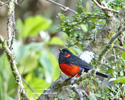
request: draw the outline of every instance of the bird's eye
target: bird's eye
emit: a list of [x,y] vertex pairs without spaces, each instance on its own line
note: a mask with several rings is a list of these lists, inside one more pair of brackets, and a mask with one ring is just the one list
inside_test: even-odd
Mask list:
[[71,55],[69,54],[68,54],[64,57],[69,57]]

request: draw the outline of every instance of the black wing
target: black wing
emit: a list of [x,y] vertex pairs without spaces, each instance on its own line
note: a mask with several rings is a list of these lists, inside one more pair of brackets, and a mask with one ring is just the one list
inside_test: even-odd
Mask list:
[[68,63],[80,66],[82,68],[86,71],[87,71],[93,68],[92,66],[83,60],[78,57],[74,55],[69,59],[69,62]]
[[[93,68],[93,67],[85,61],[74,55],[73,56],[68,58],[68,59],[65,60],[65,63],[72,64],[79,66],[84,69],[85,72],[89,72],[87,71]],[[109,76],[105,74],[97,71],[96,74],[103,77],[107,78]]]

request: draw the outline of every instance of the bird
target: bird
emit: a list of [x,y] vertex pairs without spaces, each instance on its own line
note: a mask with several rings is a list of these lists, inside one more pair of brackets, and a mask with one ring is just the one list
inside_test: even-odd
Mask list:
[[[80,76],[82,71],[85,70],[83,71],[87,73],[90,69],[94,68],[92,66],[85,61],[80,58],[79,57],[74,55],[71,51],[66,48],[63,49],[59,49],[60,52],[59,55],[58,63],[59,61],[59,66],[62,72],[71,78],[74,77],[79,77]],[[106,78],[109,76],[105,74],[98,71],[97,70],[96,75],[97,75],[101,76],[105,78]]]

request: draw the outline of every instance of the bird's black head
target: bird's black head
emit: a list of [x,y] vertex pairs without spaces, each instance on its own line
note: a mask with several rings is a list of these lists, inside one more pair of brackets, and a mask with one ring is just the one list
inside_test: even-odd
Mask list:
[[72,52],[71,52],[66,48],[62,49],[59,49],[60,52],[59,57],[59,63],[63,63],[61,62],[65,61],[65,59],[71,57],[73,55]]

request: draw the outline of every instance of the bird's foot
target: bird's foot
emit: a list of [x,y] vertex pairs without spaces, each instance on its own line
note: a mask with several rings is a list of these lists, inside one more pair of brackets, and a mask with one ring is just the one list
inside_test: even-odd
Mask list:
[[64,81],[66,82],[72,79],[70,78],[72,77],[68,78]]

